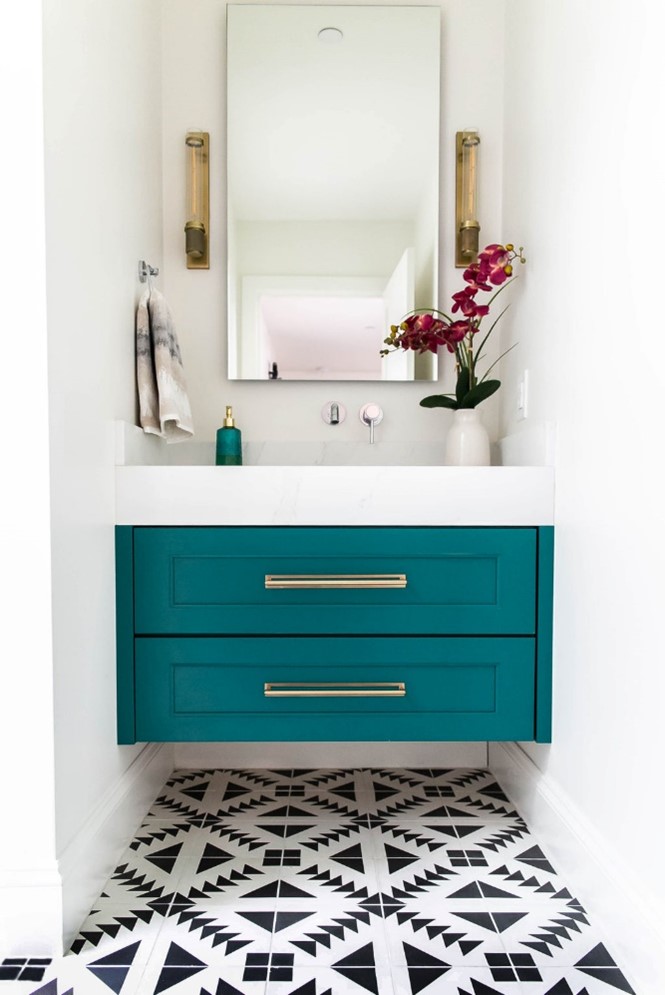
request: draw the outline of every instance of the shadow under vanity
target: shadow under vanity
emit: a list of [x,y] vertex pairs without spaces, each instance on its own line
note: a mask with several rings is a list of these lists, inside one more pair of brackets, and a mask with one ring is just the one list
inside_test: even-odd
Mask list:
[[[544,467],[480,468],[390,467],[119,467],[117,547],[118,741],[415,741],[550,740],[553,531],[551,524],[551,470]],[[243,499],[244,490],[262,494],[263,510]]]

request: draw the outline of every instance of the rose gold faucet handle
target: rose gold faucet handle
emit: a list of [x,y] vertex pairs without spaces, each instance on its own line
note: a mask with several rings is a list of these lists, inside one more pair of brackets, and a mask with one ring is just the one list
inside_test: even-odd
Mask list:
[[380,406],[374,402],[368,402],[359,410],[359,416],[362,423],[370,427],[370,445],[375,443],[374,432],[375,426],[379,424],[383,419],[383,412]]

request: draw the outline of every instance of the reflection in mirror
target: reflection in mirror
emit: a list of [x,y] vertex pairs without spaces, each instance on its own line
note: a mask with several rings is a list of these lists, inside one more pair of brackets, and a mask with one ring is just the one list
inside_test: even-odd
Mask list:
[[439,7],[232,5],[228,7],[228,343],[230,379],[368,380],[435,380],[436,357],[394,353],[384,359],[378,355],[389,328],[415,307],[432,307],[437,301],[439,142]]

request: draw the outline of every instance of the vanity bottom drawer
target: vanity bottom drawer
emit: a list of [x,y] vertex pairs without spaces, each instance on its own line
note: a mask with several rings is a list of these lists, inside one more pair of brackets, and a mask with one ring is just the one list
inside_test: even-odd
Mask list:
[[136,735],[139,741],[321,741],[528,740],[534,738],[535,641],[527,637],[508,638],[412,637],[144,637],[135,639]]

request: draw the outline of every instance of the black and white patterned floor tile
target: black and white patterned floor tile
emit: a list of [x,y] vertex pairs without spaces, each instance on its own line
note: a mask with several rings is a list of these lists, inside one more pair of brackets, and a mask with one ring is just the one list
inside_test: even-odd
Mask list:
[[491,773],[485,770],[379,769],[201,770],[176,772],[165,785],[76,938],[68,957],[36,968],[42,974],[14,981],[15,991],[32,995],[239,995],[531,995],[635,995],[570,887],[560,878]]

